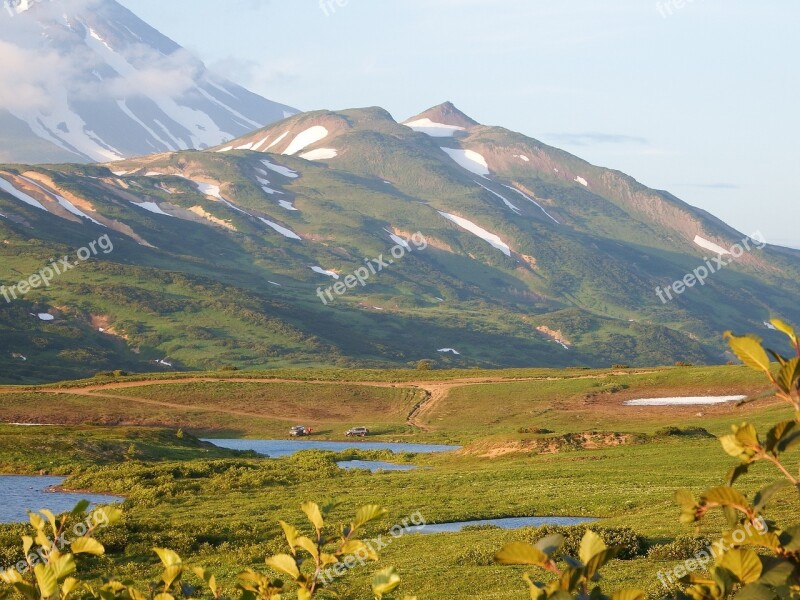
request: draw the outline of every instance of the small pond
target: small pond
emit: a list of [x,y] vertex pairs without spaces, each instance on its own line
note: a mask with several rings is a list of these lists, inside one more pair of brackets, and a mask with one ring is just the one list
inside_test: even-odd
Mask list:
[[70,511],[82,499],[90,501],[93,505],[120,502],[125,499],[118,497],[94,494],[55,491],[51,488],[63,484],[64,478],[48,476],[8,476],[0,475],[0,523],[28,522],[27,510],[36,512],[42,509],[48,509],[57,514]]
[[491,525],[503,529],[518,529],[526,527],[538,527],[546,525],[571,526],[586,524],[597,521],[597,519],[584,517],[516,517],[514,518],[506,518],[435,524],[430,524],[423,526],[407,528],[406,532],[413,533],[430,534],[452,532],[458,532],[469,526]]
[[348,470],[369,470],[374,472],[383,470],[384,471],[411,471],[416,469],[417,467],[413,465],[403,464],[399,464],[381,461],[349,460],[351,461],[341,461],[337,463],[339,467]]
[[259,454],[273,458],[288,456],[304,450],[324,450],[338,452],[352,449],[369,451],[376,450],[388,450],[394,453],[437,453],[457,450],[458,446],[381,442],[338,442],[295,440],[237,439],[204,439],[203,441],[209,442],[219,447],[235,450],[254,451]]

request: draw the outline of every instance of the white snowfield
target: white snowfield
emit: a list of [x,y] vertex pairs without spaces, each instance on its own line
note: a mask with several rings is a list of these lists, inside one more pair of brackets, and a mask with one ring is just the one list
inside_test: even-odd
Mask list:
[[674,397],[643,399],[626,401],[624,404],[628,406],[686,406],[709,405],[722,404],[744,400],[748,397],[746,396],[706,396],[702,397]]
[[[174,98],[166,95],[154,95],[150,98],[158,107],[165,114],[176,123],[183,124],[191,139],[195,148],[212,147],[236,135],[222,130],[209,115],[203,112],[178,103]],[[123,56],[117,52],[99,35],[91,29],[87,27],[85,42],[101,59],[121,76],[131,78],[138,76],[138,70]],[[176,150],[187,149],[187,144],[183,141],[170,136],[172,140],[171,146]],[[115,149],[109,149],[119,159],[123,158]],[[201,87],[193,86],[194,90],[203,95]],[[223,105],[218,101],[214,102],[231,111],[230,107]],[[95,144],[102,143],[98,140],[94,140]],[[162,127],[167,134],[169,129]],[[80,132],[84,133],[81,127]]]
[[515,192],[538,207],[545,215],[559,225],[561,223],[551,215],[535,200],[531,198],[525,194],[521,191],[514,187],[503,184],[503,186]]
[[279,200],[279,205],[283,208],[290,211],[299,211],[292,203],[292,202],[285,200]]
[[438,352],[443,353],[451,353],[455,355],[460,355],[461,353],[456,350],[452,348],[442,348],[437,350]]
[[192,180],[188,180],[196,185],[202,194],[215,198],[230,208],[236,211],[251,217],[254,216],[240,208],[221,196],[220,187],[216,185]]
[[427,118],[404,123],[404,125],[417,132],[424,133],[432,137],[444,138],[445,137],[453,137],[456,132],[467,130],[463,127],[438,123]]
[[527,156],[523,155],[514,155],[515,158],[518,158],[524,161],[525,162],[530,162],[530,160]]
[[105,227],[104,225],[74,206],[71,202],[59,195],[47,189],[35,181],[23,176],[19,176],[23,179],[43,191],[44,193],[53,198],[64,208],[70,213],[79,217],[87,219],[100,226]]
[[261,221],[285,237],[290,239],[301,240],[303,239],[298,235],[289,229],[278,224],[272,221],[259,217]]
[[411,248],[407,241],[399,236],[395,235],[390,229],[386,228],[385,227],[384,231],[389,234],[390,238],[399,246],[401,246],[407,250],[411,251]]
[[290,132],[286,131],[277,138],[266,148],[265,152],[277,145],[284,139],[288,136]]
[[487,177],[490,173],[488,164],[482,155],[472,150],[445,148],[443,146],[442,150],[452,159],[463,168],[482,177]]
[[263,165],[272,171],[284,176],[288,178],[294,179],[299,177],[299,174],[295,171],[286,167],[279,165],[273,163],[266,159],[261,161]]
[[731,252],[723,248],[717,244],[697,235],[694,240],[695,244],[705,249],[720,255],[730,255]]
[[339,275],[332,271],[326,270],[321,267],[317,266],[311,266],[310,269],[315,272],[324,275],[331,277],[334,279],[339,279]]
[[507,207],[519,215],[521,213],[520,209],[503,196],[500,194],[483,185],[476,181],[475,183],[485,190],[489,192],[495,196],[501,199]]
[[276,190],[269,187],[272,183],[270,181],[260,177],[256,177],[256,179],[259,184],[264,192],[271,195],[280,194],[281,196],[284,192]]
[[282,154],[287,155],[294,155],[311,145],[316,143],[326,138],[329,134],[328,129],[322,126],[314,126],[297,135]]
[[311,161],[332,159],[338,157],[338,151],[335,149],[324,148],[320,148],[304,153],[300,154],[299,157]]
[[576,182],[586,187],[590,186],[589,185],[588,182],[585,178],[578,176],[575,179]]
[[440,215],[451,221],[460,227],[466,230],[480,238],[510,257],[511,253],[510,247],[502,241],[500,237],[484,229],[472,222],[468,220],[458,216],[440,211],[438,211]]
[[2,177],[0,177],[0,189],[1,189],[24,203],[44,211],[48,212],[46,208],[37,200],[17,189],[8,181]]
[[155,214],[171,217],[175,216],[165,212],[161,209],[157,203],[153,202],[148,202],[136,203],[132,202],[133,205]]
[[38,313],[38,318],[43,321],[52,321],[56,318],[54,316],[48,313]]

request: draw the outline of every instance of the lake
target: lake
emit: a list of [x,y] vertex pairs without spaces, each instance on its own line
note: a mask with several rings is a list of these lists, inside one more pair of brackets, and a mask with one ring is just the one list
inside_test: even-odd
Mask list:
[[2,501],[0,505],[0,523],[28,522],[27,510],[36,511],[43,509],[48,509],[57,514],[68,512],[82,499],[90,501],[93,505],[120,502],[125,499],[118,497],[94,494],[53,491],[49,488],[60,485],[65,481],[63,477],[41,476],[6,476],[0,475],[0,497]]
[[273,458],[288,456],[304,450],[324,450],[338,452],[354,449],[359,450],[388,450],[394,453],[437,453],[458,450],[458,446],[424,444],[377,442],[337,442],[293,440],[241,439],[204,439],[203,441],[209,442],[219,447],[235,450],[250,451]]
[[584,517],[517,517],[513,518],[506,518],[435,524],[429,524],[425,526],[410,527],[405,530],[409,533],[432,534],[439,533],[458,532],[469,526],[491,525],[504,529],[519,529],[525,527],[539,527],[545,525],[572,526],[594,522],[598,519]]
[[379,461],[349,460],[351,461],[341,461],[337,463],[338,466],[347,470],[369,470],[374,472],[382,470],[387,471],[411,471],[417,469],[416,465],[400,464]]

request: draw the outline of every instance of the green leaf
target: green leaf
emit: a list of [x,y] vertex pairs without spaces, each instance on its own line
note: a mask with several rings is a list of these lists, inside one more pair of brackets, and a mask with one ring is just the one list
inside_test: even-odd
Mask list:
[[55,515],[51,511],[46,509],[43,509],[39,512],[46,517],[51,526],[52,531],[54,536],[56,536],[58,532],[58,527],[56,521]]
[[319,559],[319,550],[316,543],[309,538],[305,536],[301,536],[297,538],[297,547],[304,549],[307,552],[315,559],[315,561]]
[[292,525],[287,523],[283,521],[278,521],[281,526],[288,544],[291,550],[292,554],[294,554],[297,540],[300,534],[297,528]]
[[367,544],[360,540],[350,540],[339,549],[339,555],[354,555],[359,557],[363,557],[369,560],[374,561],[380,560],[378,554]]
[[777,379],[780,388],[786,393],[790,393],[798,388],[798,380],[800,377],[800,357],[795,357],[785,363],[781,368],[778,374]]
[[585,573],[587,578],[593,579],[599,570],[618,555],[620,550],[619,548],[607,548],[596,553],[590,560],[586,562]]
[[530,544],[522,542],[512,542],[504,546],[495,556],[495,561],[500,564],[517,565],[531,565],[543,567],[549,563],[549,556],[540,549],[535,547]]
[[719,566],[728,570],[737,578],[740,583],[748,584],[756,582],[761,576],[762,572],[762,565],[758,556],[752,549],[746,548],[729,550],[723,555],[718,564]]
[[758,492],[755,496],[753,502],[755,511],[761,513],[774,495],[789,485],[789,482],[785,480],[779,480]]
[[95,539],[86,537],[82,537],[75,540],[69,549],[75,554],[89,554],[97,556],[103,555],[105,552],[103,545]]
[[73,517],[82,515],[89,507],[90,503],[88,500],[82,499],[75,506],[71,511],[70,514]]
[[34,572],[37,584],[42,598],[48,598],[58,593],[59,592],[58,583],[54,573],[48,566],[42,563],[38,563],[34,568]]
[[62,600],[66,600],[73,592],[84,586],[79,580],[75,578],[69,577],[63,583],[61,587],[61,596]]
[[565,541],[565,537],[560,534],[554,534],[538,540],[534,546],[540,550],[549,557],[550,557],[562,547]]
[[794,421],[783,421],[772,427],[768,433],[765,448],[768,452],[775,453],[779,442],[799,429],[800,429],[800,424],[793,420]]
[[793,343],[796,343],[798,339],[797,335],[793,328],[780,319],[771,319],[770,322],[777,330],[787,335],[791,339]]
[[795,569],[794,565],[787,560],[781,558],[769,557],[761,557],[763,571],[758,583],[778,587],[785,584],[791,577]]
[[265,562],[270,567],[282,573],[289,575],[294,580],[299,579],[300,573],[294,557],[286,554],[279,554],[268,558],[267,558]]
[[164,567],[169,567],[182,565],[182,560],[178,554],[171,550],[162,548],[153,548],[153,550],[159,557]]
[[782,547],[788,552],[793,553],[800,552],[800,526],[794,526],[785,530],[780,533],[779,538]]
[[399,587],[401,583],[401,578],[394,567],[390,567],[375,574],[371,583],[373,594],[380,600],[385,594],[389,594]]
[[770,360],[767,353],[764,349],[759,340],[748,336],[740,337],[734,336],[731,332],[727,332],[725,337],[728,337],[729,343],[732,350],[743,363],[752,369],[759,370],[771,375],[770,370]]
[[592,558],[607,550],[607,547],[600,536],[591,530],[587,530],[582,539],[579,550],[579,557],[582,562],[587,565]]
[[739,591],[734,598],[737,600],[776,600],[780,597],[774,592],[765,586],[757,583],[746,586]]
[[72,554],[65,554],[67,555],[62,555],[55,559],[51,559],[49,563],[50,568],[57,581],[61,581],[75,572],[76,566],[74,558]]
[[357,510],[352,529],[355,530],[370,522],[383,517],[389,512],[386,509],[378,505],[366,505]]
[[701,502],[705,504],[724,506],[730,506],[736,508],[745,508],[749,507],[748,501],[740,492],[733,488],[726,486],[719,486],[706,491],[701,497]]
[[319,505],[312,502],[306,502],[301,505],[301,508],[317,531],[320,532],[324,527],[324,520]]
[[622,589],[612,593],[612,600],[645,600],[645,593],[640,590],[627,588],[629,589]]

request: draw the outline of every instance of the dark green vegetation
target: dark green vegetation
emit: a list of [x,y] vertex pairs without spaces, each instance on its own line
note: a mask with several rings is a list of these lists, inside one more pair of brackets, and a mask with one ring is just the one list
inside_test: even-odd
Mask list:
[[[3,178],[47,206],[47,213],[0,192],[0,283],[9,287],[39,271],[54,256],[70,255],[107,232],[114,243],[114,252],[99,255],[9,305],[0,297],[0,376],[5,382],[28,383],[89,376],[100,370],[175,370],[155,362],[164,359],[176,369],[208,370],[230,365],[250,369],[294,366],[410,367],[427,358],[437,367],[587,366],[720,363],[728,360],[718,336],[724,329],[755,330],[771,315],[800,320],[796,304],[784,300],[797,292],[797,252],[772,247],[754,251],[665,306],[654,293],[703,264],[707,251],[693,243],[697,235],[728,248],[744,236],[666,193],[650,190],[620,173],[597,168],[567,154],[501,128],[474,125],[459,139],[434,139],[398,124],[379,108],[299,115],[240,140],[236,144],[289,135],[270,152],[281,152],[297,134],[312,126],[325,126],[331,133],[315,147],[336,149],[340,156],[325,163],[259,152],[180,152],[115,163],[110,169],[129,171],[119,178],[104,166],[2,167]],[[309,269],[317,265],[347,275],[395,245],[387,230],[406,239],[417,230],[426,236],[428,248],[415,249],[326,307],[316,293],[336,282]],[[480,152],[491,166],[491,180],[462,169],[439,148],[440,143]],[[510,257],[444,218],[437,211],[458,215],[499,236],[511,249]],[[22,175],[63,196],[107,226],[103,228],[71,214]],[[218,185],[228,204],[199,192],[192,180]],[[259,220],[259,216],[296,232],[303,240],[288,239]],[[297,170],[293,179],[266,168],[263,159]],[[517,213],[477,184],[477,180],[518,207]],[[152,202],[173,217],[155,214],[134,204]],[[47,310],[57,319],[42,323],[34,314]],[[538,202],[558,223],[506,184]],[[284,194],[266,194],[258,178]],[[280,207],[279,200],[292,202],[297,212]],[[439,353],[438,349],[455,348],[459,355]]]
[[[230,373],[231,381],[211,381],[157,382],[127,376],[0,394],[2,413],[48,422],[96,423],[75,428],[4,428],[0,462],[23,472],[35,472],[51,454],[69,476],[67,487],[127,495],[123,523],[98,534],[110,553],[89,571],[92,577],[104,571],[146,582],[160,572],[152,547],[172,547],[190,564],[210,567],[230,591],[242,566],[265,570],[264,557],[286,551],[278,519],[302,526],[296,511],[301,500],[339,501],[332,520],[348,518],[361,505],[377,502],[391,510],[386,517],[367,527],[361,538],[370,540],[419,510],[429,523],[531,515],[586,516],[604,519],[594,528],[611,544],[624,544],[627,552],[604,569],[604,589],[638,586],[654,594],[660,589],[656,572],[674,567],[692,543],[673,541],[694,531],[679,522],[674,493],[678,488],[705,489],[724,483],[721,475],[733,465],[714,438],[730,431],[729,424],[746,420],[761,429],[792,414],[785,406],[769,398],[745,406],[625,407],[625,399],[661,396],[749,394],[765,389],[760,376],[743,367],[649,369],[645,370],[380,373],[333,371],[324,383],[243,381],[244,373]],[[402,537],[381,551],[381,561],[372,568],[356,570],[336,583],[343,598],[368,599],[372,572],[392,564],[403,575],[403,592],[421,599],[519,599],[526,594],[521,569],[495,565],[493,554],[510,541],[533,542],[554,529],[509,531],[482,528],[461,533]],[[322,438],[340,439],[350,425],[371,425],[383,440],[454,442],[466,447],[457,453],[393,457],[385,453],[348,452],[340,455],[314,451],[276,460],[222,454],[210,456],[190,435],[281,437],[298,418],[320,430]],[[346,458],[393,460],[419,465],[417,471],[373,473],[340,470],[334,462]],[[768,517],[787,524],[798,518],[794,491],[784,488],[770,501]],[[774,480],[774,467],[756,463],[740,489],[751,495]],[[593,446],[535,446],[542,439],[577,438],[594,430]],[[60,450],[36,453],[36,440],[47,434],[64,441]],[[716,516],[703,523],[702,534],[712,539],[725,529],[725,520]],[[96,467],[86,464],[85,446],[109,444]],[[104,419],[127,413],[126,428],[100,427]],[[573,551],[585,528],[567,531],[568,551]],[[131,428],[155,418],[169,430]],[[29,461],[12,460],[21,448],[31,448]],[[3,535],[8,544],[19,528],[9,526]],[[323,378],[325,373],[309,372],[301,379]],[[138,455],[126,455],[123,448],[135,444]],[[159,408],[135,400],[166,404]]]

